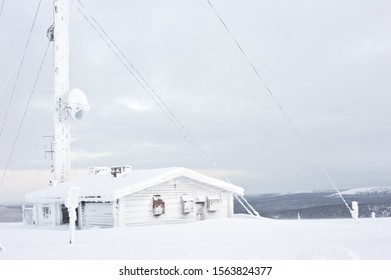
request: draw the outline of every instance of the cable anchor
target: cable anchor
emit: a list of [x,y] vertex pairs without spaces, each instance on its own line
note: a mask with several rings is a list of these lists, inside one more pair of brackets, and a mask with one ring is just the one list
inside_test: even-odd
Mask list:
[[52,24],[47,30],[47,34],[46,34],[49,40],[50,41],[54,41],[54,24]]

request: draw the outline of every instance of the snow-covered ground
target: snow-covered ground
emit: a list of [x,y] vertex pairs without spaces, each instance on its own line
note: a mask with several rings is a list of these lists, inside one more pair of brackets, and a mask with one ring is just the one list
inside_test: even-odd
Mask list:
[[196,223],[109,229],[96,229],[77,231],[75,237],[75,244],[69,246],[67,226],[59,229],[41,227],[37,228],[24,226],[20,223],[0,223],[0,259],[38,259],[42,260],[53,259],[87,259],[91,260],[106,259],[120,260],[125,259],[151,260],[158,259],[180,259],[184,260],[201,259],[218,259],[222,260],[237,259],[301,260],[314,259],[341,259],[391,260],[391,218],[361,219],[358,225],[351,219],[317,220],[284,220],[256,219],[241,215],[231,219],[204,221]]

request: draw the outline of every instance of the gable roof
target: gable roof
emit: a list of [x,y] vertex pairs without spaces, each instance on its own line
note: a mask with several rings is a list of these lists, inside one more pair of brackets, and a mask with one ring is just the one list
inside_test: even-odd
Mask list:
[[79,196],[80,200],[87,201],[111,201],[122,197],[171,180],[180,177],[186,177],[212,186],[221,189],[240,195],[244,195],[244,189],[240,187],[224,181],[210,177],[188,169],[180,167],[175,167],[171,168],[167,168],[140,170],[133,171],[126,173],[121,177],[115,177],[110,174],[102,174],[85,176],[59,184],[54,187],[49,187],[36,191],[30,193],[26,195],[27,202],[59,202],[64,201],[69,187],[74,186],[80,188]]

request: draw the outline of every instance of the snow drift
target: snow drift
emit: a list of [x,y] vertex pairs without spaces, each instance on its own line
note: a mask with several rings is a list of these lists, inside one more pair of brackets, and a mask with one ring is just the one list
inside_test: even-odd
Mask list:
[[359,224],[354,223],[353,219],[317,220],[278,220],[249,218],[245,214],[234,218],[205,221],[195,223],[103,229],[93,229],[75,232],[75,244],[68,245],[68,227],[57,229],[46,227],[36,228],[26,227],[19,223],[0,223],[0,242],[6,250],[0,253],[0,259],[36,259],[40,260],[53,259],[67,260],[74,259],[85,259],[92,260],[105,259],[120,260],[124,259],[153,260],[159,259],[166,260],[178,259],[187,260],[219,259],[226,260],[267,259],[272,260],[341,259],[363,259],[370,260],[391,259],[391,251],[384,248],[391,248],[391,218],[371,219],[361,219]]

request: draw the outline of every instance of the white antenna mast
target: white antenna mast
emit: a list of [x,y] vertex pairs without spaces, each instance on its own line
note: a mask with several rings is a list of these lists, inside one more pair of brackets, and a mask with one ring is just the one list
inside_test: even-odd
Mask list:
[[54,180],[61,183],[69,180],[71,167],[70,152],[70,130],[68,121],[70,116],[77,121],[81,121],[86,115],[90,108],[85,94],[78,88],[69,91],[69,27],[68,0],[54,0],[54,22],[53,26],[49,28],[47,33],[49,40],[54,41],[54,97],[55,101],[54,124],[54,145],[53,154]]
[[61,182],[69,180],[71,167],[70,158],[70,131],[68,122],[67,101],[69,90],[69,28],[68,5],[68,0],[54,0],[54,31],[53,35],[54,39],[54,95],[55,99],[54,126],[54,180]]

